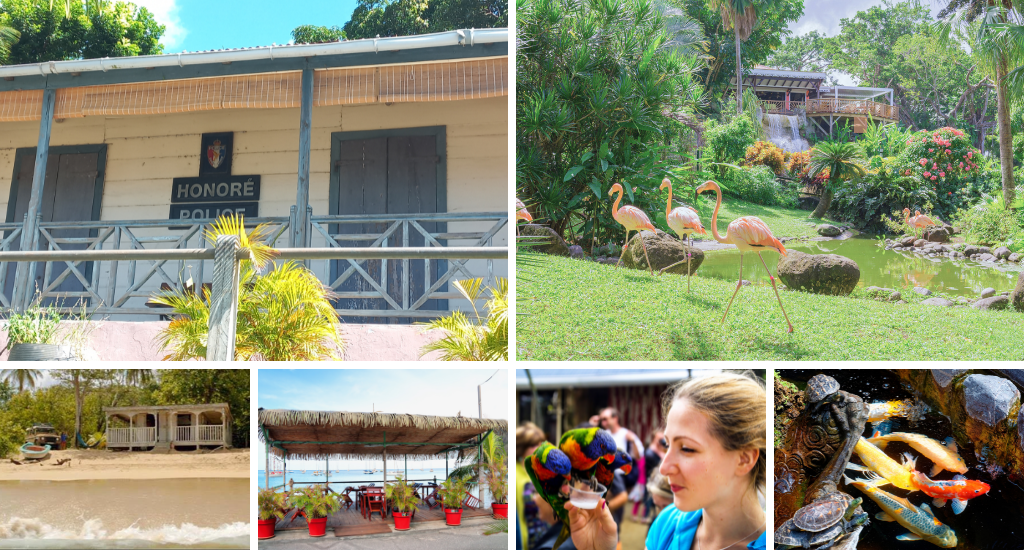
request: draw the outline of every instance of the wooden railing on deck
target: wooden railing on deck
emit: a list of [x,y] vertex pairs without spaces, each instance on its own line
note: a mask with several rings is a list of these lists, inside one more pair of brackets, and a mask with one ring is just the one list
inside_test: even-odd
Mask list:
[[793,114],[797,108],[805,108],[808,115],[834,114],[839,115],[871,116],[875,118],[895,121],[899,119],[899,107],[868,100],[825,98],[823,99],[811,99],[806,101],[790,101],[790,109],[785,109],[785,101],[761,100],[760,102],[765,112],[771,114]]

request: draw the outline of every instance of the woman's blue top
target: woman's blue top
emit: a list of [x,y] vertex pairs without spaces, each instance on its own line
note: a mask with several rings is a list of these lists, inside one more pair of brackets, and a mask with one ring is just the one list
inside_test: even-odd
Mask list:
[[[691,512],[685,512],[681,511],[673,505],[668,505],[659,515],[650,527],[646,541],[646,550],[691,550],[694,538],[702,516],[702,510]],[[748,550],[766,550],[766,531],[755,541],[747,545]]]

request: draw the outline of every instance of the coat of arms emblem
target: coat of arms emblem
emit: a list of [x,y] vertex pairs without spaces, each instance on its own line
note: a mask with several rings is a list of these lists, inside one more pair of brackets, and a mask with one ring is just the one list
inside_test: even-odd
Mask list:
[[215,140],[212,144],[208,146],[207,153],[207,159],[212,168],[216,169],[220,166],[226,157],[226,147],[222,145],[220,140]]

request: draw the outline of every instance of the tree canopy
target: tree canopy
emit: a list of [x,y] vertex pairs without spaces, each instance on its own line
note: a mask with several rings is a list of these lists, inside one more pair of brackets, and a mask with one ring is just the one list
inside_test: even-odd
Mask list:
[[342,29],[310,25],[297,26],[292,32],[295,43],[309,43],[328,42],[344,39],[352,40],[365,38],[406,36],[433,33],[460,29],[508,27],[508,0],[359,0],[350,19]]
[[149,10],[128,2],[90,2],[87,8],[81,1],[51,2],[39,0],[4,0],[0,5],[0,28],[11,28],[19,34],[16,41],[0,40],[4,42],[12,42],[8,48],[0,47],[0,64],[20,64],[52,61],[161,54],[164,50],[159,41],[166,28],[158,24]]

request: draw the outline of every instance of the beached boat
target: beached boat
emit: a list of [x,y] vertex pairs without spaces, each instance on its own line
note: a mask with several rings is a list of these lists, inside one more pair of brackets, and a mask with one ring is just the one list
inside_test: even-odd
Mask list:
[[25,443],[21,448],[22,455],[27,459],[41,460],[49,457],[51,447],[50,445],[40,446],[29,443]]

